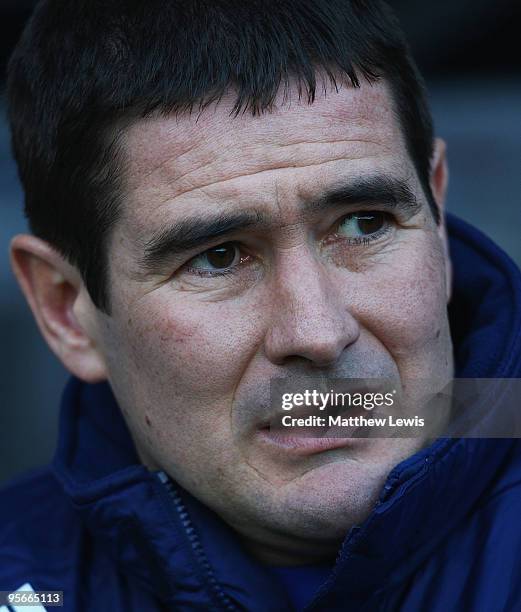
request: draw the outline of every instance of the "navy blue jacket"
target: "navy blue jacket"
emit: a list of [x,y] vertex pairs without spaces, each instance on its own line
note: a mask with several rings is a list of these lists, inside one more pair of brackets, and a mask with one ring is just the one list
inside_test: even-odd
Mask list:
[[[3,488],[0,494],[0,590],[15,590],[27,582],[36,590],[64,590],[65,610],[82,611],[230,610],[275,611],[291,609],[287,595],[271,574],[243,551],[235,535],[218,517],[177,486],[142,466],[108,385],[87,385],[73,379],[65,390],[61,412],[59,443],[52,466],[35,472]],[[395,467],[390,473],[377,504],[366,521],[348,532],[331,575],[319,590],[309,610],[444,612],[455,610],[481,612],[521,610],[521,444],[516,440],[440,439]],[[450,308],[458,377],[521,378],[521,276],[515,265],[486,237],[457,219],[449,218],[451,251],[454,267],[454,293]]]

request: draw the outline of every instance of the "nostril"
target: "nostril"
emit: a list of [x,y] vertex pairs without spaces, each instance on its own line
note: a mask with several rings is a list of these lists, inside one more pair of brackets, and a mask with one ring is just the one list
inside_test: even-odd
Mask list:
[[324,291],[315,293],[299,301],[295,300],[279,311],[267,331],[265,346],[266,356],[275,364],[280,365],[300,357],[318,367],[327,367],[335,363],[347,347],[356,342],[360,334],[360,326],[345,304],[336,303],[340,300],[327,299]]

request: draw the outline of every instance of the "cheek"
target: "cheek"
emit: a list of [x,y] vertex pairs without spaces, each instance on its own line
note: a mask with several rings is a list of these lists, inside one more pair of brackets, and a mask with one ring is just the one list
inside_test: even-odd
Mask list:
[[415,359],[430,352],[438,354],[444,350],[444,345],[449,337],[446,299],[444,257],[442,251],[433,237],[423,248],[415,248],[412,253],[401,253],[400,258],[384,266],[370,278],[363,279],[367,287],[371,287],[371,294],[366,303],[371,308],[362,315],[364,325],[382,342],[395,359]]
[[185,304],[180,300],[172,301],[167,294],[141,304],[139,312],[134,313],[133,321],[126,335],[131,339],[128,349],[132,357],[133,367],[139,369],[141,379],[148,379],[163,390],[168,385],[178,395],[186,395],[188,402],[203,398],[215,400],[231,395],[251,357],[258,347],[258,340],[261,335],[255,317],[248,316],[248,310],[245,305],[236,305],[232,308],[222,303],[208,303],[192,300]]
[[150,456],[163,457],[163,465],[170,464],[174,474],[176,464],[184,464],[188,461],[195,466],[212,454],[216,464],[226,462],[233,453],[233,447],[230,443],[230,414],[235,391],[252,357],[258,349],[259,318],[247,314],[256,311],[243,304],[230,308],[218,303],[197,303],[196,299],[184,304],[166,292],[161,295],[159,291],[141,300],[119,320],[117,329],[112,334],[110,358],[111,383],[119,403],[142,449],[147,449]]

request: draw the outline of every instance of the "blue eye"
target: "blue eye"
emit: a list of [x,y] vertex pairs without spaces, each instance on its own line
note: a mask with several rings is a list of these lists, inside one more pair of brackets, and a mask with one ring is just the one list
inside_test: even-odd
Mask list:
[[362,238],[376,234],[386,227],[387,221],[387,217],[386,213],[375,211],[377,212],[359,212],[350,214],[344,218],[338,227],[337,234],[355,239]]

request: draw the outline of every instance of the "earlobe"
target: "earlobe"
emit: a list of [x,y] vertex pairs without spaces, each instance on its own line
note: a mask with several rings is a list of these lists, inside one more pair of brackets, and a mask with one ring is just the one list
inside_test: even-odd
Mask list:
[[96,345],[94,330],[80,322],[75,315],[75,305],[79,299],[83,299],[84,290],[82,280],[77,270],[46,242],[34,236],[28,235],[18,235],[11,242],[11,264],[16,277],[32,311],[41,332],[51,349],[58,357],[69,371],[86,382],[97,382],[106,379],[106,374],[104,360]]

